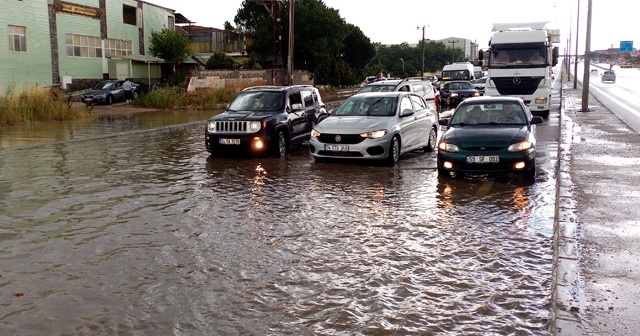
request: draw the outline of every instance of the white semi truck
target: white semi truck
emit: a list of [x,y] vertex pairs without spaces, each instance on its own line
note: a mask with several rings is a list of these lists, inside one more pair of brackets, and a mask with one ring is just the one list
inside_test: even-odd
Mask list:
[[501,95],[521,97],[529,107],[532,114],[547,118],[550,110],[551,88],[554,76],[553,67],[558,63],[558,47],[552,43],[559,43],[559,30],[546,28],[550,22],[531,22],[529,23],[516,23],[494,24],[493,29],[494,33],[490,41],[490,46],[487,52],[479,51],[479,59],[488,58],[487,71],[488,80],[485,89],[485,95]]

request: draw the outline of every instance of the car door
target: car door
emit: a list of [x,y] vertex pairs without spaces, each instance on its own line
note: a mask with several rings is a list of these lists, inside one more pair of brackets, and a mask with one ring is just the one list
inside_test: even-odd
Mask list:
[[304,137],[305,133],[310,133],[310,130],[307,130],[310,122],[309,117],[309,107],[305,108],[304,105],[303,98],[300,91],[294,91],[289,93],[288,97],[288,101],[290,109],[287,114],[287,119],[291,133],[291,140],[294,142],[299,142],[301,137]]
[[421,97],[411,96],[411,100],[413,104],[416,118],[414,118],[416,124],[414,129],[416,138],[416,146],[422,146],[426,145],[428,137],[436,116],[435,117],[436,112],[434,108],[430,106],[424,99],[421,99]]
[[125,100],[125,93],[123,88],[122,87],[122,83],[123,85],[124,81],[118,81],[114,83],[113,84],[111,88],[111,92],[114,101],[120,101]]
[[[399,107],[400,105],[399,114],[399,123],[400,135],[402,139],[402,143],[401,152],[405,152],[411,148],[415,147],[418,141],[419,125],[419,115],[416,114],[411,99],[411,94],[405,95],[400,98]],[[414,114],[409,116],[400,116],[406,110],[414,111]]]

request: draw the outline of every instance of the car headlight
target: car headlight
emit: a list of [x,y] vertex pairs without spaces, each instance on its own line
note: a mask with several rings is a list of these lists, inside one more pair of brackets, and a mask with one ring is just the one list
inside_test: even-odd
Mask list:
[[258,132],[256,131],[260,130],[261,124],[259,121],[252,121],[251,123],[250,121],[249,127],[250,131],[254,132]]
[[311,132],[310,136],[313,137],[318,137],[322,134],[314,129],[312,129]]
[[105,93],[102,93],[94,95],[95,98],[103,98],[107,95]]
[[452,97],[457,97],[458,95],[458,93],[453,92],[449,95]]
[[473,92],[473,96],[480,96],[480,93],[479,92],[475,92],[474,94]]
[[438,149],[443,151],[450,152],[459,152],[459,148],[458,146],[454,144],[450,144],[445,142],[440,142],[438,146]]
[[216,130],[216,122],[214,121],[209,121],[207,124],[207,130],[210,132],[215,132]]
[[527,141],[523,141],[523,142],[516,143],[509,146],[508,149],[509,152],[517,152],[527,150],[533,147],[533,145],[531,142]]
[[359,135],[364,138],[376,139],[384,137],[387,134],[387,130],[377,130],[377,131],[362,133]]
[[545,104],[547,101],[547,97],[545,96],[540,96],[542,97],[537,97],[535,100],[535,104]]

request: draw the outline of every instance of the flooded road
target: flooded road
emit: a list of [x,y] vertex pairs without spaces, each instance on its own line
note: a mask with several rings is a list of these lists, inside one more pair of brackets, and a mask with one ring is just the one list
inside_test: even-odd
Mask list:
[[210,157],[204,147],[204,118],[179,122],[159,122],[152,112],[143,119],[125,119],[62,130],[56,136],[46,132],[3,133],[0,154],[0,333],[4,335],[116,335],[283,335],[548,334],[551,304],[557,120],[553,116],[538,128],[538,173],[534,184],[515,176],[438,178],[435,168],[436,153],[410,152],[394,167],[353,163],[314,163],[304,145],[285,158]]

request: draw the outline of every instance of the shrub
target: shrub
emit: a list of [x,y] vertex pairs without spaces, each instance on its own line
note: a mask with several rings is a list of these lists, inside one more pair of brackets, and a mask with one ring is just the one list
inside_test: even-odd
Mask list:
[[59,121],[93,117],[93,114],[83,105],[73,104],[70,98],[62,90],[46,87],[39,86],[29,87],[30,88],[15,87],[11,89],[4,94],[0,93],[0,126],[14,125],[22,123],[45,121]]

